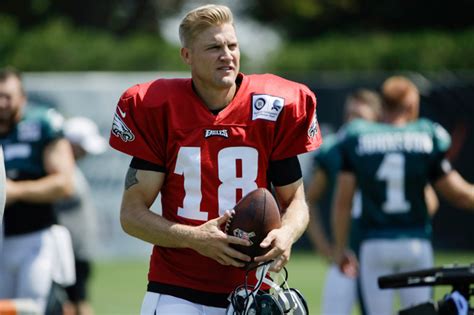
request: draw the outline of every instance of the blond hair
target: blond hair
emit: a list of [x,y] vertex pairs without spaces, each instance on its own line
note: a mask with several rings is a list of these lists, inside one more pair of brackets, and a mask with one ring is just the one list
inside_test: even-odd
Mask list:
[[231,10],[227,6],[210,4],[208,5],[201,6],[187,13],[181,22],[179,28],[179,35],[181,43],[183,47],[188,47],[196,36],[205,29],[212,26],[217,26],[228,23],[233,25],[233,16]]
[[385,80],[382,86],[382,91],[383,103],[385,108],[390,111],[396,111],[404,108],[409,107],[409,104],[405,104],[407,95],[414,93],[419,94],[418,88],[416,86],[412,81],[407,78],[403,76],[392,76]]
[[381,98],[378,93],[367,89],[359,89],[352,93],[346,98],[345,108],[347,111],[348,104],[353,101],[357,101],[366,105],[372,110],[377,118],[378,119],[381,114],[382,102]]

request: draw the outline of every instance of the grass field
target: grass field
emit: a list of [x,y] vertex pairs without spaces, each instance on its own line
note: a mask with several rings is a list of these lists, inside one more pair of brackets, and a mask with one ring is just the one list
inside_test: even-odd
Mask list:
[[[95,263],[93,278],[90,285],[91,301],[97,315],[105,315],[138,314],[146,285],[148,263],[145,259],[140,261],[119,261],[109,262],[103,261]],[[302,292],[309,304],[310,314],[319,314],[320,300],[327,264],[319,257],[311,253],[298,252],[293,254],[292,258],[288,266],[289,272],[289,282],[290,286],[297,288]],[[474,263],[474,252],[463,253],[444,252],[436,254],[435,266],[457,263],[462,264]],[[444,294],[449,292],[449,286],[437,286],[435,290],[435,300],[440,299]],[[352,315],[359,314],[355,310]]]

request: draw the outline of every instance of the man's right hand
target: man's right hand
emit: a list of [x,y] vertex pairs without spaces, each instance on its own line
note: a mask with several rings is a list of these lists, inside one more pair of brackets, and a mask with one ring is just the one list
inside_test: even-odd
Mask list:
[[345,250],[344,252],[339,254],[335,254],[335,262],[338,266],[341,272],[348,277],[352,278],[356,278],[358,275],[359,269],[359,265],[358,260],[354,253],[353,252],[349,250]]
[[213,259],[223,265],[229,265],[237,267],[244,267],[246,262],[250,262],[252,258],[232,248],[229,244],[233,244],[247,246],[251,245],[249,241],[233,236],[227,235],[221,228],[232,216],[232,211],[227,211],[221,216],[195,227],[195,240],[190,247],[202,255]]

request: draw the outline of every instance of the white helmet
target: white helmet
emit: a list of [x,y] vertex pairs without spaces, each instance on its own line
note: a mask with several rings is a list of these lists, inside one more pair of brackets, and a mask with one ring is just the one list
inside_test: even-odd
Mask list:
[[[303,296],[298,290],[289,287],[287,282],[288,272],[286,268],[283,269],[283,274],[279,272],[278,276],[284,277],[282,283],[278,284],[272,281],[268,276],[268,272],[271,262],[257,266],[256,276],[258,280],[257,284],[254,286],[247,283],[248,274],[250,270],[246,272],[245,283],[237,287],[230,295],[228,299],[230,303],[226,311],[226,315],[282,315],[286,314],[301,315],[306,315],[309,313],[306,301]],[[271,287],[268,291],[259,289],[263,283]]]

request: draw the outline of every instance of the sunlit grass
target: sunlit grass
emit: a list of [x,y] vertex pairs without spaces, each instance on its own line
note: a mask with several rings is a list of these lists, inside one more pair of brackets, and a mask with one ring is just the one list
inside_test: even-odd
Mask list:
[[[148,270],[148,262],[146,258],[133,261],[112,261],[96,262],[91,287],[91,300],[97,315],[103,315],[138,314],[143,296],[146,289],[146,277]],[[315,254],[308,252],[295,252],[288,266],[290,286],[297,288],[303,293],[310,309],[310,314],[319,314],[320,302],[327,265],[325,261]],[[436,255],[435,262],[436,266],[458,263],[462,265],[474,262],[474,253],[466,252],[462,253],[444,252]],[[435,287],[435,299],[437,300],[450,291],[450,286]],[[354,315],[359,314],[355,310]]]

